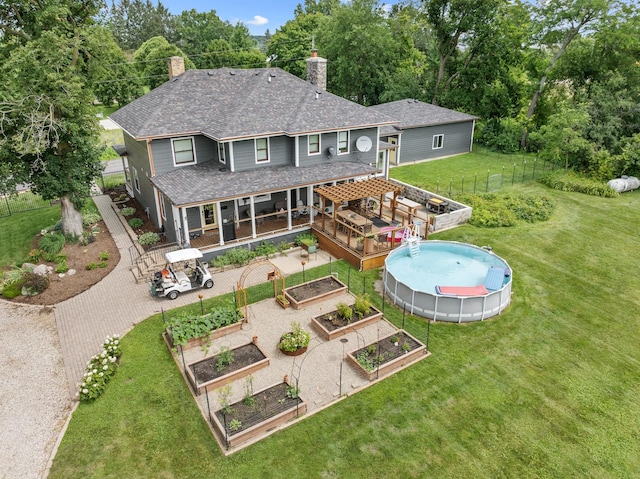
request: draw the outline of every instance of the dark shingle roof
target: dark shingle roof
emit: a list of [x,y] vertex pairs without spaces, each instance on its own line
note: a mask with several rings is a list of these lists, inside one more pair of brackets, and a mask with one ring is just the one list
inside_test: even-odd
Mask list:
[[237,138],[276,134],[292,135],[307,132],[373,126],[395,123],[393,118],[327,92],[278,68],[260,69],[237,69],[222,68],[213,70],[189,70],[115,112],[109,117],[136,139],[201,133],[217,140],[228,140]]
[[335,161],[314,166],[302,167],[288,166],[260,168],[242,172],[232,172],[213,162],[179,168],[173,171],[150,179],[153,184],[168,197],[171,203],[177,206],[206,202],[210,202],[239,197],[244,197],[262,193],[337,181],[353,177],[370,175],[376,172],[376,168],[363,163]]
[[381,129],[382,134],[396,133],[400,130],[419,127],[446,124],[464,122],[470,121],[478,119],[478,117],[441,107],[425,103],[418,100],[409,99],[405,99],[369,107],[369,109],[399,120],[399,124]]

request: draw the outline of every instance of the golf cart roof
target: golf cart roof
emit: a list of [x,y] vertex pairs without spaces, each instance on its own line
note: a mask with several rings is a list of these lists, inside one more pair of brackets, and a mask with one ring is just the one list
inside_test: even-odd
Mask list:
[[188,249],[183,249],[169,252],[165,254],[166,261],[169,263],[174,263],[191,260],[192,259],[199,259],[203,257],[202,253],[199,249],[195,248],[186,248]]

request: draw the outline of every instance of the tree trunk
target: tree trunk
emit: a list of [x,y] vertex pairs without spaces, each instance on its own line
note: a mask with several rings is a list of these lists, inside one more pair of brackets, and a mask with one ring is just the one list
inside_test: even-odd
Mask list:
[[76,208],[69,196],[63,196],[61,199],[61,208],[62,228],[64,235],[79,236],[83,233],[82,217],[80,212]]

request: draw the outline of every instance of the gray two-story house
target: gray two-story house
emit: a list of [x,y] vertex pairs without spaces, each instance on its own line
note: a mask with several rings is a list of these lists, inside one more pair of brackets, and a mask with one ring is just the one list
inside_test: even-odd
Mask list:
[[311,205],[320,205],[313,193],[315,187],[362,179],[382,173],[382,165],[378,165],[380,129],[396,123],[395,119],[327,92],[322,83],[326,77],[324,60],[314,56],[309,61],[311,78],[316,78],[316,84],[302,80],[278,68],[246,69],[184,70],[174,57],[170,63],[172,79],[114,113],[110,117],[124,130],[128,188],[162,230],[169,240],[202,248],[218,248],[230,242],[248,242],[293,234],[312,224],[314,211]]

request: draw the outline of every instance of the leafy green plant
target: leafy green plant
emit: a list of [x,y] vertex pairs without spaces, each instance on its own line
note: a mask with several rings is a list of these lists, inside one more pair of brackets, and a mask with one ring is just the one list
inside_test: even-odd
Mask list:
[[67,263],[66,259],[62,261],[57,263],[54,269],[56,273],[66,273],[69,269],[68,263]]
[[265,256],[268,258],[276,253],[276,247],[272,244],[265,241],[262,241],[259,245],[255,247],[254,251],[257,256]]
[[309,245],[313,245],[317,244],[317,237],[313,234],[309,232],[304,232],[306,233],[301,233],[299,234],[295,237],[294,242],[296,246],[300,246],[303,244]]
[[64,235],[57,233],[48,233],[40,238],[38,242],[38,247],[46,253],[56,254],[60,252],[64,246],[65,242],[65,238]]
[[160,243],[160,235],[155,232],[146,232],[138,237],[138,243],[143,246],[151,246]]
[[216,267],[223,267],[227,265],[246,265],[256,257],[256,253],[250,249],[240,247],[242,248],[236,248],[229,250],[225,253],[215,258],[211,262],[211,266]]
[[349,323],[350,323],[353,314],[353,310],[351,306],[343,302],[339,302],[336,306],[338,313],[339,317],[340,316]]
[[132,207],[125,207],[120,210],[120,211],[122,215],[126,217],[128,216],[132,216],[136,211],[136,209]]
[[356,360],[360,366],[362,366],[366,371],[370,372],[375,369],[375,365],[368,352],[366,350],[361,352],[356,356]]
[[106,261],[108,260],[110,256],[108,251],[104,251],[100,253],[99,258],[102,261]]
[[229,424],[229,430],[233,432],[237,431],[238,430],[242,427],[242,424],[240,420],[236,419],[232,419]]
[[371,312],[371,303],[368,295],[364,294],[365,295],[358,295],[355,300],[353,308],[360,319],[367,315]]
[[99,355],[93,356],[88,363],[81,383],[78,385],[79,389],[77,395],[81,401],[92,401],[101,396],[105,389],[107,384],[116,372],[118,365],[118,360],[122,353],[120,346],[120,340],[118,335],[112,335],[107,337],[102,346],[102,351]]
[[107,261],[101,261],[98,263],[98,267],[101,268],[106,268],[108,265]]
[[88,211],[87,212],[83,211],[82,214],[82,221],[83,225],[85,228],[95,224],[99,222],[102,218],[100,214],[98,212]]
[[224,386],[218,389],[217,394],[219,403],[221,407],[221,411],[225,414],[229,414],[232,412],[232,408],[230,406],[230,401],[232,389],[231,383],[229,383]]
[[285,394],[287,398],[292,399],[297,399],[299,396],[300,392],[300,388],[293,385],[289,385],[286,389]]
[[244,387],[244,395],[243,402],[248,406],[252,406],[255,404],[256,400],[253,394],[253,379],[254,379],[252,375],[248,375],[245,380]]
[[20,268],[13,268],[4,272],[0,281],[0,291],[3,297],[7,299],[12,299],[21,295],[21,291],[25,275],[27,271]]
[[80,236],[75,238],[75,242],[79,242],[81,245],[85,246],[94,242],[95,242],[96,238],[95,233],[92,231],[86,231]]
[[405,352],[409,352],[411,350],[411,346],[409,342],[405,341],[404,341],[402,345],[402,350]]
[[131,228],[135,229],[139,228],[143,226],[144,222],[142,219],[138,218],[133,218],[128,221],[128,223]]
[[283,351],[292,352],[308,346],[311,337],[309,332],[302,329],[299,322],[291,322],[291,331],[286,333],[282,336],[278,346],[279,349]]
[[95,270],[98,266],[99,265],[95,262],[89,262],[85,267],[85,269],[90,271],[91,270]]
[[234,354],[232,350],[227,346],[223,346],[216,355],[216,367],[217,371],[222,371],[226,367],[233,363],[234,359]]
[[206,337],[211,332],[222,327],[230,325],[239,321],[240,317],[235,309],[232,305],[214,307],[210,312],[204,315],[186,313],[182,313],[168,320],[168,324],[174,344],[185,346],[190,339]]

